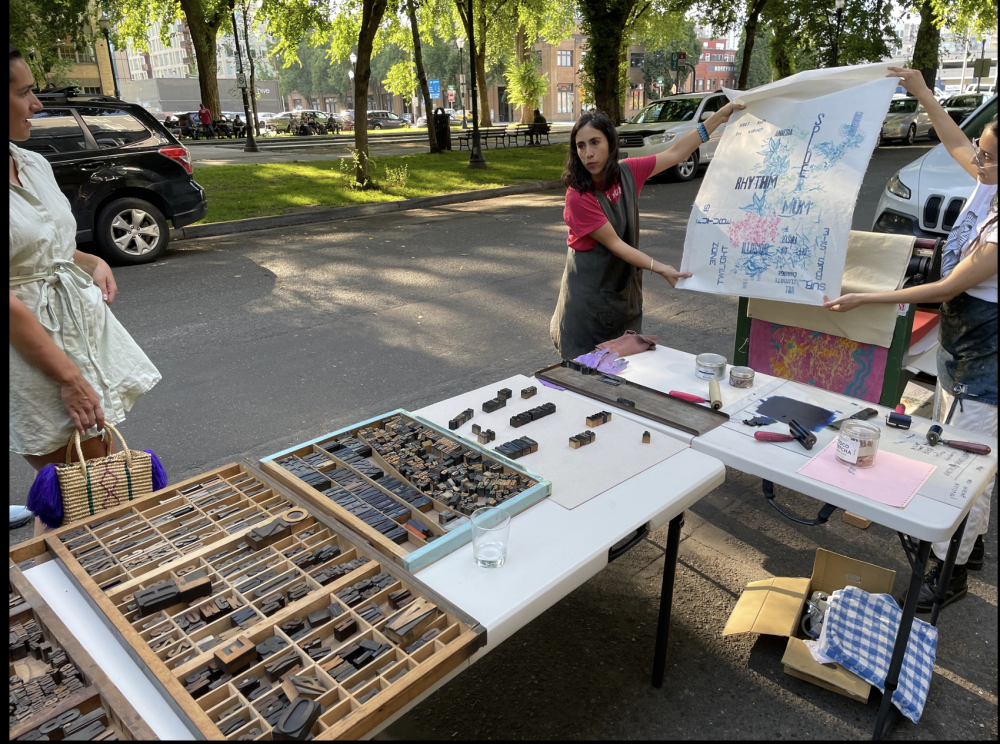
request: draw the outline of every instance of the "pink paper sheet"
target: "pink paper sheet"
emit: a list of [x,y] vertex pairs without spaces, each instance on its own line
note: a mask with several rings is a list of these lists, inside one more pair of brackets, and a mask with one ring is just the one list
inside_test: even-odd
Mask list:
[[886,451],[878,451],[875,466],[868,469],[860,469],[842,464],[835,456],[837,442],[835,438],[831,443],[805,464],[797,472],[805,476],[886,505],[899,508],[905,507],[935,470],[936,466],[918,461]]

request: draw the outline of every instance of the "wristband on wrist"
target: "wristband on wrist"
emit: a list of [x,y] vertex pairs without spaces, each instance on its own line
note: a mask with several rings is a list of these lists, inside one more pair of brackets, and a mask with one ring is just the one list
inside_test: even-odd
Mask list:
[[710,138],[709,134],[706,127],[705,127],[704,123],[699,123],[697,127],[697,131],[703,143],[708,142]]
[[649,271],[653,272],[654,259],[652,258],[651,257],[650,267]]

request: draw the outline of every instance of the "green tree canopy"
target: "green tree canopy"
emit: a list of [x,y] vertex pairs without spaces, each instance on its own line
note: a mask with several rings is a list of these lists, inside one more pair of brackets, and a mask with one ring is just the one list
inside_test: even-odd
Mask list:
[[60,63],[58,50],[61,44],[71,44],[81,51],[92,39],[92,29],[96,27],[96,18],[91,18],[92,10],[89,0],[12,0],[9,9],[9,23],[10,43],[19,49],[28,64],[39,87],[43,86],[47,75]]

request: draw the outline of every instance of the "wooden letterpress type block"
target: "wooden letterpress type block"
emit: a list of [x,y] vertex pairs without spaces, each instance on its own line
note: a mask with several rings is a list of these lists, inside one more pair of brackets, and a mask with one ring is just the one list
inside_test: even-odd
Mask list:
[[388,620],[383,629],[385,636],[399,645],[405,646],[411,644],[417,637],[421,636],[438,616],[437,607],[424,598],[418,598]]
[[497,391],[497,397],[506,401],[512,397],[512,391],[508,388],[503,388]]
[[257,660],[257,650],[249,638],[241,635],[235,640],[216,650],[215,657],[227,674],[235,674]]
[[537,390],[535,386],[528,386],[530,387],[523,388],[520,393],[522,399],[528,399],[532,397],[537,394]]
[[647,444],[651,442],[651,436],[649,431],[644,431],[642,437],[642,443]]
[[376,686],[363,695],[357,699],[360,704],[363,704],[372,699],[376,695],[380,692],[380,688]]
[[351,618],[335,626],[334,631],[334,636],[337,641],[343,641],[355,634],[357,631],[357,622],[352,618]]
[[280,517],[265,524],[256,526],[247,536],[246,539],[248,543],[253,550],[259,550],[283,539],[291,534],[291,525]]
[[265,664],[265,670],[270,680],[275,681],[291,670],[299,665],[299,658],[297,654],[293,652]]
[[320,627],[331,620],[331,612],[327,609],[322,609],[309,614],[308,614],[306,618],[309,625],[312,628]]
[[257,675],[250,675],[250,676],[234,684],[237,691],[242,695],[252,700],[251,694],[259,688],[260,681]]
[[305,624],[302,618],[293,618],[280,624],[279,627],[285,634],[291,637],[305,628]]
[[199,598],[209,596],[212,590],[211,579],[205,576],[191,580],[187,577],[178,578],[175,582],[179,595],[181,601],[190,603]]
[[134,599],[139,608],[140,616],[144,617],[160,611],[180,602],[180,594],[175,580],[167,580],[135,592]]
[[277,636],[271,636],[257,645],[255,649],[260,658],[265,659],[287,647],[287,641]]
[[571,448],[578,449],[581,445],[580,438],[576,435],[569,437],[569,445]]
[[290,704],[274,727],[275,738],[291,740],[305,740],[322,711],[320,704],[314,700],[299,697]]

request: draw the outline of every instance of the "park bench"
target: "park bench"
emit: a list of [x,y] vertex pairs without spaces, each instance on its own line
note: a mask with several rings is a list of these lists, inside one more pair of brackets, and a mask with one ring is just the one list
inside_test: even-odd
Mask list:
[[[480,129],[480,142],[485,149],[489,149],[489,142],[492,141],[497,145],[502,143],[506,148],[507,131],[507,127],[490,127]],[[467,146],[471,149],[471,145],[473,130],[470,128],[459,134],[452,134],[452,138],[453,142],[457,140],[460,150]]]

